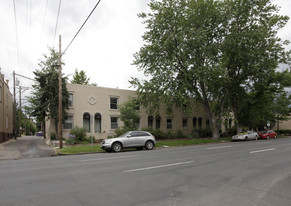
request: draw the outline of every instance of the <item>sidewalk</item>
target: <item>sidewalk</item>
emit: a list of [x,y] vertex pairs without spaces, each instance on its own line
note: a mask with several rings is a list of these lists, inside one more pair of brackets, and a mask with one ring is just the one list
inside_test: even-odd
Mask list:
[[0,160],[13,160],[25,158],[31,158],[48,157],[53,156],[56,154],[54,150],[51,146],[48,146],[43,138],[44,137],[32,136],[21,136],[23,137],[18,137],[16,140],[14,139],[9,140],[1,144],[0,145]]
[[21,155],[18,149],[19,148],[15,148],[7,147],[7,145],[8,145],[17,141],[18,140],[12,139],[10,140],[9,140],[5,142],[0,144],[0,160],[13,160],[20,159],[21,157]]

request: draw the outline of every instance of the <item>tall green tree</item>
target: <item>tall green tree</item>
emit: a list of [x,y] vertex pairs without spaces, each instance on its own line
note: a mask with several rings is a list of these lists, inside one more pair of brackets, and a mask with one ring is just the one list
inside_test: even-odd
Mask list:
[[76,69],[74,74],[73,75],[73,79],[72,77],[71,83],[74,84],[87,85],[98,86],[96,85],[98,84],[94,83],[89,84],[90,78],[88,77],[87,76],[85,71],[83,70],[79,71]]
[[142,103],[146,107],[150,113],[158,113],[161,103],[168,109],[174,105],[184,108],[191,112],[192,105],[191,100],[195,99],[198,103],[202,105],[209,118],[213,138],[218,138],[220,123],[223,114],[227,107],[226,102],[227,96],[224,88],[225,82],[225,68],[221,67],[221,44],[225,37],[225,27],[227,20],[225,16],[225,11],[224,2],[211,0],[188,0],[184,1],[176,0],[168,0],[158,1],[152,0],[149,5],[152,12],[148,14],[143,13],[139,15],[144,20],[147,30],[143,36],[145,43],[140,50],[134,55],[135,59],[134,64],[150,78],[149,80],[140,80],[132,77],[131,84],[137,88],[137,92]]
[[[226,69],[227,88],[228,98],[238,126],[238,132],[244,126],[253,126],[253,124],[247,125],[247,115],[251,117],[254,113],[249,112],[256,110],[259,116],[268,113],[266,105],[274,104],[274,97],[280,93],[284,92],[283,87],[288,85],[284,84],[284,80],[285,76],[280,75],[277,69],[280,63],[290,64],[290,51],[286,52],[284,48],[289,42],[281,40],[277,35],[279,30],[285,26],[289,18],[278,14],[279,10],[277,6],[272,4],[270,0],[251,1],[247,0],[228,0],[226,5],[227,11],[226,16],[228,20],[225,26],[225,37],[222,46],[222,64]],[[265,105],[260,104],[259,100],[265,100]],[[279,76],[284,78],[273,78]]]
[[[144,44],[140,50],[134,55],[135,59],[134,64],[149,77],[149,80],[140,80],[132,77],[131,84],[136,87],[140,99],[149,112],[157,112],[161,103],[168,108],[173,105],[192,107],[190,99],[194,99],[202,105],[209,118],[213,138],[219,138],[219,128],[222,117],[230,112],[233,112],[239,129],[245,124],[251,126],[256,125],[248,119],[247,115],[251,115],[257,105],[257,99],[261,91],[265,91],[271,97],[283,91],[282,79],[272,77],[278,75],[276,69],[280,63],[290,63],[290,52],[285,52],[284,47],[288,43],[281,40],[277,35],[279,29],[283,28],[289,17],[278,15],[278,7],[271,4],[270,0],[253,1],[245,0],[228,0],[224,1],[212,0],[164,0],[160,1],[154,0],[149,5],[152,13],[139,15],[143,20],[147,30],[143,36]],[[274,98],[264,98],[272,103]]]
[[[59,74],[58,70],[59,68],[58,61],[59,57],[59,53],[52,49],[50,49],[50,55],[43,55],[44,59],[40,61],[38,65],[39,65],[40,69],[38,69],[33,72],[35,76],[35,83],[33,86],[34,90],[29,100],[32,110],[32,115],[36,117],[38,121],[45,122],[45,118],[54,118],[56,127],[57,130],[58,118],[59,114],[58,111],[59,83],[58,85],[59,78]],[[62,106],[63,122],[67,117],[68,102],[69,94],[66,85],[67,77],[62,77]]]

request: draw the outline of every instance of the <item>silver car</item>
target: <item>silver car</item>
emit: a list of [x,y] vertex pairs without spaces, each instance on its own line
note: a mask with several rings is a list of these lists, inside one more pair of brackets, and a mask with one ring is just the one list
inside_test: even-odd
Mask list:
[[253,131],[245,131],[247,132],[242,132],[236,135],[232,136],[232,141],[245,140],[245,141],[250,140],[257,140],[258,138],[258,133]]
[[155,137],[150,133],[146,131],[129,131],[120,136],[116,138],[107,139],[103,141],[102,140],[101,147],[102,149],[108,152],[112,151],[115,152],[120,152],[122,149],[127,148],[136,148],[141,150],[141,149],[145,148],[148,150],[152,150],[154,147],[156,143]]

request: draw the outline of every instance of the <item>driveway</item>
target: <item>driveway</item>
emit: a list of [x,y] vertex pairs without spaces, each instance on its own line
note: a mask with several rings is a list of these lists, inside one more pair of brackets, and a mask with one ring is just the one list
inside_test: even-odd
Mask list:
[[56,153],[54,151],[51,146],[46,145],[44,140],[43,137],[33,136],[24,136],[15,140],[10,140],[7,142],[1,144],[0,147],[0,160],[14,159],[31,158],[47,157],[52,156]]

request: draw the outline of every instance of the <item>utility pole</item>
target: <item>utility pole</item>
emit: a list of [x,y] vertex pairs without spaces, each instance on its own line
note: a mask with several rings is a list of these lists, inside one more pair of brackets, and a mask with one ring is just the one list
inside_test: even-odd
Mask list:
[[58,103],[59,109],[59,118],[58,122],[59,144],[60,148],[63,148],[62,133],[62,72],[61,57],[62,53],[61,52],[61,35],[59,35],[59,66],[59,105]]
[[22,133],[21,120],[21,86],[19,86],[19,136],[20,138]]
[[15,71],[13,71],[13,95],[14,99],[13,104],[13,135],[15,139],[17,138],[16,131],[16,96],[15,98],[16,93],[16,89],[15,76]]

